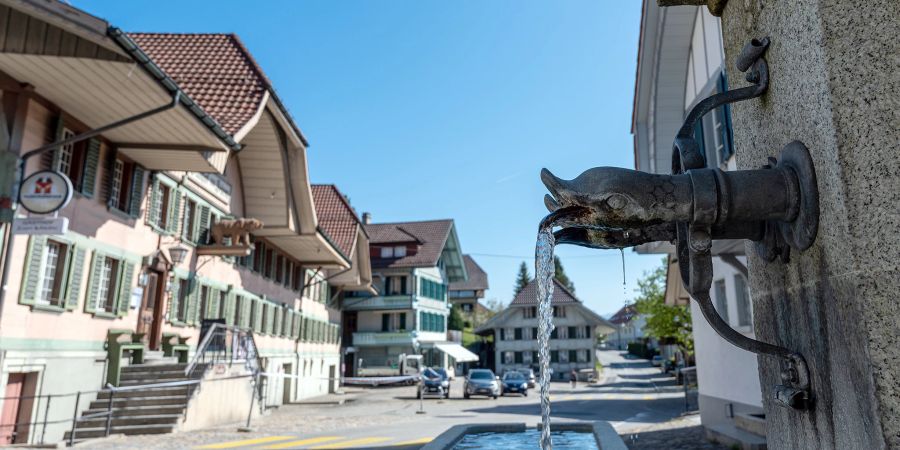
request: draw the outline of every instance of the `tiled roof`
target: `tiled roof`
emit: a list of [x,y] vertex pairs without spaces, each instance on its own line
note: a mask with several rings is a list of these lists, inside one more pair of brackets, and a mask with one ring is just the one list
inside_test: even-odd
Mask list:
[[453,221],[449,219],[441,220],[376,224],[363,225],[370,238],[370,245],[397,243],[395,244],[418,242],[419,246],[417,253],[405,257],[388,259],[372,258],[371,264],[373,268],[416,267],[427,267],[437,265],[453,225]]
[[[530,306],[538,304],[538,288],[536,280],[532,280],[513,300],[509,306]],[[554,278],[554,288],[553,297],[551,301],[551,305],[577,303],[581,302],[567,289]]]
[[353,246],[357,237],[357,232],[360,222],[354,211],[342,193],[333,185],[318,185],[311,185],[313,199],[319,226],[322,230],[340,250],[346,257],[352,257]]
[[609,318],[609,322],[617,325],[630,322],[634,317],[638,315],[633,305],[624,306]]
[[487,275],[479,265],[474,260],[470,255],[464,255],[463,257],[468,277],[467,281],[449,283],[449,290],[453,291],[466,290],[485,290],[489,288],[488,279]]
[[271,84],[235,34],[179,34],[157,33],[129,33],[129,35],[148,56],[158,65],[195,101],[231,135],[237,133],[257,112],[266,90],[270,88]]

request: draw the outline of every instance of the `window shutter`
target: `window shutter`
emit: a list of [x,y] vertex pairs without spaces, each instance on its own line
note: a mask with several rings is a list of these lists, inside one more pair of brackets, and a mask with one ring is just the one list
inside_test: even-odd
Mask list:
[[135,264],[129,261],[123,260],[122,259],[119,283],[118,302],[118,315],[123,316],[128,314],[130,305],[131,298],[132,282],[135,268]]
[[273,334],[280,336],[282,333],[282,318],[283,308],[279,306],[276,306],[273,316]]
[[400,313],[400,319],[399,321],[400,329],[405,330],[406,328],[406,313]]
[[255,317],[254,324],[252,324],[253,329],[259,333],[264,333],[263,326],[262,317],[262,313],[264,306],[262,300],[256,300],[254,303],[254,307],[256,311]]
[[[128,211],[130,216],[137,218],[140,214],[141,205],[143,197],[143,193],[144,169],[140,166],[135,165],[133,171],[133,176],[132,178]],[[147,213],[148,219],[151,215]]]
[[252,325],[249,322],[250,312],[253,306],[253,302],[251,298],[247,297],[242,297],[241,306],[240,326],[243,327],[248,328]]
[[[734,154],[733,143],[733,138],[730,105],[726,104],[720,107],[720,111],[715,112],[721,115],[722,126],[721,131],[722,135],[721,137],[723,145],[721,155],[721,161],[725,161]],[[723,69],[718,79],[718,89],[719,93],[728,91],[727,74]]]
[[42,259],[46,243],[46,236],[38,235],[32,235],[30,241],[26,266],[23,277],[23,285],[21,289],[20,304],[34,304],[38,291],[38,285],[42,267]]
[[202,318],[211,319],[220,317],[221,311],[219,311],[219,306],[220,290],[213,288],[208,288],[207,293],[208,297],[206,302],[207,310],[202,312]]
[[167,231],[173,234],[177,232],[180,221],[180,214],[181,210],[180,206],[181,202],[181,193],[173,188],[171,191],[172,201],[169,201],[167,215]]
[[389,330],[390,317],[390,313],[382,313],[382,331],[385,332]]
[[300,334],[301,318],[299,314],[295,313],[293,317],[293,321],[292,336],[295,339],[299,338]]
[[199,224],[196,236],[196,242],[201,245],[207,244],[209,239],[210,217],[210,208],[202,204],[199,208]]
[[[115,168],[117,149],[110,147],[108,147],[104,164],[104,171],[105,179],[103,193],[102,193],[106,200],[106,206],[110,208],[116,206],[117,199],[112,198],[111,195],[113,191],[113,183],[114,179],[113,175]],[[127,205],[120,205],[122,210],[128,210]]]
[[155,225],[159,224],[159,216],[162,212],[158,210],[157,202],[157,198],[160,194],[159,182],[157,178],[154,177],[150,185],[150,195],[148,209],[148,213],[146,219],[148,223]]
[[100,269],[106,257],[97,251],[94,251],[93,254],[88,287],[88,295],[86,296],[85,311],[91,313],[95,313],[98,300]]
[[185,295],[185,299],[188,303],[186,310],[184,321],[189,324],[193,325],[197,323],[198,307],[199,301],[199,288],[197,278],[191,277],[188,284],[189,292]]
[[[57,142],[62,140],[64,132],[64,120],[63,115],[59,115],[56,121],[56,126],[53,137],[53,142]],[[60,169],[61,147],[57,147],[53,150],[52,155],[50,169],[55,171],[59,171]]]
[[273,309],[275,309],[274,305],[270,303],[267,303],[266,306],[268,309],[268,314],[266,314],[266,318],[265,331],[268,334],[274,334],[274,321],[275,315]]
[[229,292],[226,296],[224,316],[226,320],[226,324],[231,325],[238,325],[234,321],[235,299],[235,295],[233,292]]
[[81,183],[81,191],[87,198],[93,198],[95,191],[95,182],[99,164],[100,142],[99,138],[91,138],[87,144],[87,149]]
[[168,314],[168,322],[177,322],[180,318],[178,317],[179,303],[180,282],[181,280],[177,277],[173,277],[172,280],[171,292],[170,296]]
[[84,270],[84,265],[86,254],[86,250],[80,247],[72,246],[70,249],[70,263],[68,280],[69,280],[66,296],[65,308],[69,310],[73,310],[77,308],[80,293]]

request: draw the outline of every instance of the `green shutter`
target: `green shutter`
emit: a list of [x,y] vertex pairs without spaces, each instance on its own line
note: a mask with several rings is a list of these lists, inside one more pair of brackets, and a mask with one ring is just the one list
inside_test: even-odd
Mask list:
[[[64,130],[64,120],[63,115],[59,115],[56,121],[56,126],[55,133],[53,137],[53,141],[56,142],[61,141],[63,136]],[[52,156],[50,169],[56,171],[60,171],[61,153],[61,147],[57,147],[52,151]]]
[[180,281],[179,277],[173,277],[172,282],[170,298],[169,304],[168,319],[169,322],[177,322],[181,319],[178,316],[179,303]]
[[175,189],[170,189],[170,199],[167,214],[167,231],[173,234],[177,232],[180,221],[180,215],[181,193]]
[[268,309],[268,313],[266,315],[265,333],[269,334],[274,334],[274,325],[275,313],[274,309],[276,309],[274,304],[268,303],[265,305]]
[[95,184],[99,161],[100,147],[100,140],[97,138],[91,138],[87,144],[87,150],[81,182],[81,191],[87,198],[92,198],[95,192]]
[[250,328],[251,324],[249,323],[250,313],[252,309],[253,305],[253,301],[250,297],[242,296],[240,322],[240,326],[246,328]]
[[300,335],[301,316],[297,313],[294,313],[293,318],[292,336],[294,339],[298,339]]
[[262,300],[254,300],[254,307],[256,312],[255,315],[254,322],[252,326],[255,331],[259,333],[264,333],[262,318],[262,314],[264,306]]
[[210,216],[210,208],[202,204],[199,208],[199,225],[196,237],[196,243],[203,245],[207,244],[209,240]]
[[159,221],[159,216],[161,213],[157,208],[157,198],[160,194],[160,188],[158,179],[154,177],[150,185],[150,196],[149,200],[147,217],[146,218],[147,222],[153,225],[158,225]]
[[[141,205],[143,197],[143,190],[144,170],[142,167],[135,165],[133,171],[128,209],[129,215],[132,217],[137,218],[140,214]],[[148,212],[148,218],[151,216]]]
[[121,269],[120,273],[118,297],[117,301],[118,307],[118,315],[123,316],[128,314],[131,300],[131,294],[133,277],[135,269],[135,264],[129,261],[121,260],[120,265]]
[[191,277],[188,284],[189,290],[185,298],[188,303],[186,310],[184,321],[189,324],[193,325],[197,323],[197,319],[199,304],[199,284],[196,278]]
[[[117,149],[109,147],[106,156],[104,163],[105,184],[106,206],[109,208],[116,207],[117,199],[112,198],[114,176],[113,175],[116,161]],[[128,210],[127,205],[119,205],[121,210]]]
[[273,316],[273,329],[272,333],[279,336],[281,335],[282,327],[282,312],[283,308],[279,306],[276,306]]
[[308,333],[309,323],[308,318],[304,317],[301,320],[301,340],[303,341],[307,341],[308,339]]
[[405,330],[406,328],[406,313],[400,313],[400,318],[399,323],[400,327],[398,327],[402,330]]
[[96,311],[96,307],[98,300],[100,270],[104,261],[105,256],[94,250],[93,254],[88,287],[88,291],[84,308],[85,312],[93,313]]
[[42,259],[46,244],[46,236],[38,235],[32,235],[30,240],[28,253],[23,278],[23,285],[21,289],[20,299],[20,303],[30,305],[35,303],[38,292],[42,266]]
[[209,319],[220,317],[219,304],[220,290],[210,287],[207,290],[207,299],[206,304],[207,306],[206,311],[203,312],[202,318]]
[[72,310],[77,308],[84,271],[84,266],[86,254],[86,249],[79,247],[71,246],[70,248],[68,284],[65,305],[66,309]]
[[227,325],[237,325],[234,320],[235,308],[235,302],[236,296],[233,292],[229,292],[226,296],[225,311],[224,313]]

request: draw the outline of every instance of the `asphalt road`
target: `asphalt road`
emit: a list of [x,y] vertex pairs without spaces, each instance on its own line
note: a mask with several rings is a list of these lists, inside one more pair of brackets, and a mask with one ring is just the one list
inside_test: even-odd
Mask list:
[[[415,398],[416,387],[397,387],[349,390],[343,405],[292,405],[284,406],[257,421],[253,433],[238,433],[234,426],[169,435],[125,437],[92,444],[92,448],[368,448],[416,449],[453,425],[465,423],[518,422],[532,426],[540,421],[540,406],[537,391],[532,389],[528,398],[516,395],[493,399],[482,397],[462,398],[462,379],[457,379],[451,385],[451,399],[426,399],[421,402]],[[551,414],[554,421],[609,421],[621,435],[651,424],[664,422],[681,414],[684,406],[683,396],[671,380],[664,377],[645,360],[629,360],[612,351],[602,351],[597,354],[605,367],[600,384],[592,385],[581,383],[573,390],[568,383],[553,383],[551,387]]]

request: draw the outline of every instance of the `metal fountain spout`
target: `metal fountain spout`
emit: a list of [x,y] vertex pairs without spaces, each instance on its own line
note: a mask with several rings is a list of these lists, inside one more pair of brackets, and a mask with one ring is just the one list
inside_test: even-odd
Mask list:
[[706,113],[721,105],[759,97],[767,91],[769,76],[764,54],[769,43],[768,38],[750,41],[737,60],[738,69],[746,73],[750,86],[716,94],[702,101],[690,111],[675,139],[673,147],[673,170],[671,175],[653,174],[621,168],[601,167],[589,169],[573,180],[560,179],[544,168],[540,176],[549,191],[544,203],[551,212],[541,226],[555,226],[555,242],[602,249],[623,248],[658,241],[667,241],[675,244],[683,282],[711,326],[724,338],[739,348],[781,359],[783,384],[775,387],[775,398],[781,405],[797,409],[811,409],[813,404],[808,369],[802,356],[783,347],[754,340],[734,330],[719,316],[709,296],[712,280],[712,241],[719,239],[747,239],[755,242],[757,251],[768,263],[777,258],[787,262],[791,249],[802,251],[808,249],[816,238],[819,216],[817,183],[813,163],[807,148],[797,140],[782,148],[779,159],[771,158],[760,169],[731,171],[708,168],[693,135],[694,125]]

